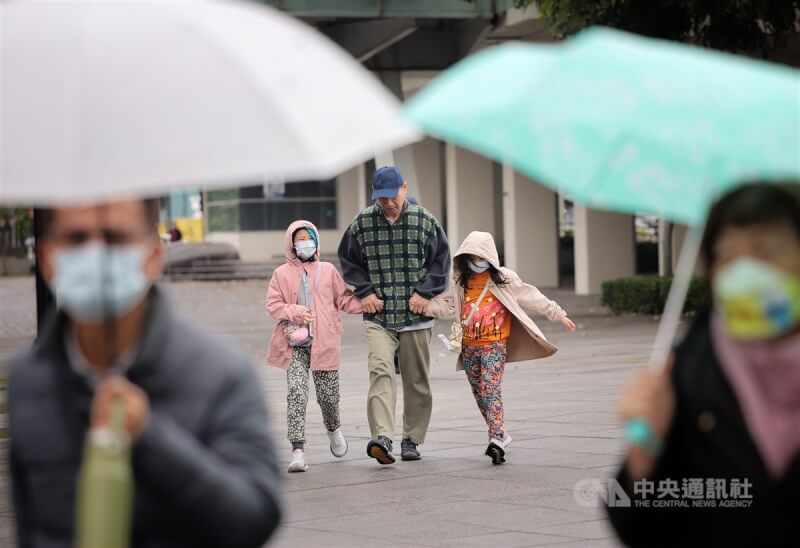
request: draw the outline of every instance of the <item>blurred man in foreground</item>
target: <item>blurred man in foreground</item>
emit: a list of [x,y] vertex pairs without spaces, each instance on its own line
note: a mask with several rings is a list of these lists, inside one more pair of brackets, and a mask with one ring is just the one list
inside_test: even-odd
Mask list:
[[55,294],[60,307],[33,347],[15,361],[9,387],[11,473],[21,548],[56,548],[73,546],[77,476],[87,431],[108,425],[110,402],[117,397],[124,403],[126,429],[133,444],[132,453],[135,499],[131,545],[138,547],[260,547],[277,526],[280,515],[278,470],[268,434],[266,410],[258,380],[246,355],[196,329],[178,317],[161,289],[155,283],[162,270],[163,254],[157,230],[158,213],[156,200],[128,200],[93,206],[64,208],[45,212],[40,260],[43,276]]

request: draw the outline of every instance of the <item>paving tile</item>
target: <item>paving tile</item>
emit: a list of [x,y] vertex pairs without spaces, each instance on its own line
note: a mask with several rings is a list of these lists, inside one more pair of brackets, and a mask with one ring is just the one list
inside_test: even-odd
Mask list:
[[[308,473],[287,475],[285,481],[286,521],[269,546],[275,547],[509,546],[617,547],[601,508],[584,508],[575,502],[572,491],[577,481],[591,477],[604,478],[615,472],[620,460],[622,434],[615,407],[621,387],[647,358],[657,325],[651,318],[589,316],[580,320],[584,327],[577,336],[567,336],[546,321],[539,324],[561,349],[553,357],[533,363],[508,364],[503,384],[507,427],[516,441],[508,448],[508,464],[494,467],[485,455],[486,430],[462,372],[454,371],[454,358],[432,345],[433,414],[421,461],[382,467],[364,453],[370,434],[365,412],[368,377],[366,342],[360,318],[343,315],[341,386],[341,416],[351,449],[343,459],[333,458],[312,388],[306,428]],[[252,354],[271,415],[269,428],[282,462],[288,463],[290,449],[286,437],[286,372],[263,365],[264,351],[274,323],[263,315],[264,281],[248,281],[232,283],[166,283],[178,309],[205,327],[223,333]],[[0,280],[0,361],[31,341],[34,333],[33,280]],[[0,547],[14,548],[11,508],[7,503],[8,481],[0,478]],[[395,441],[398,458],[403,408],[399,384]],[[7,475],[5,451],[0,442],[0,476]]]

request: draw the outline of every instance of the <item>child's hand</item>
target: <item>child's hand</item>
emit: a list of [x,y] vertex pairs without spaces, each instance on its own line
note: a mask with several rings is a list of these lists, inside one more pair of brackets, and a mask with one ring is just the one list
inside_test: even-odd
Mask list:
[[373,314],[378,313],[382,311],[384,306],[384,302],[378,298],[376,294],[373,293],[362,299],[361,298],[361,302],[365,312],[369,314]]
[[364,312],[368,314],[376,314],[383,310],[383,301],[379,299],[377,295],[374,293],[361,299],[361,304],[364,308]]
[[576,328],[576,327],[573,321],[571,320],[566,316],[564,316],[561,320],[560,322],[567,332],[571,333],[575,332]]
[[421,315],[425,314],[430,301],[419,295],[415,291],[409,301],[409,308],[413,313]]
[[315,320],[315,317],[311,311],[310,310],[304,313],[303,320],[305,324],[309,324]]

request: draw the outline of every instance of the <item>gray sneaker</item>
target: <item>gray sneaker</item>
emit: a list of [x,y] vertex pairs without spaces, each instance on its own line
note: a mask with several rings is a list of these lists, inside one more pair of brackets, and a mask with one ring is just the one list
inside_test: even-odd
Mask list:
[[385,465],[393,464],[395,459],[392,453],[392,441],[388,438],[384,436],[378,436],[378,438],[369,442],[367,448],[367,452],[368,456],[377,460],[380,464]]
[[404,461],[414,461],[422,459],[420,453],[417,448],[417,444],[413,443],[410,439],[403,439],[401,443],[401,459]]

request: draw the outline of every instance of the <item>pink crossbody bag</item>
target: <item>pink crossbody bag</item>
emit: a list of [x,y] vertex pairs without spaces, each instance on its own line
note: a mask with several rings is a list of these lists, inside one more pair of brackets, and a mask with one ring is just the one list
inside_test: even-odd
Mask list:
[[[313,331],[312,324],[299,324],[288,322],[284,328],[284,332],[287,336],[291,347],[303,346],[308,344],[313,338]],[[313,289],[309,293],[307,282],[307,274],[304,272],[302,283],[307,296],[309,307],[313,314],[314,308],[314,297],[320,281],[321,275],[321,261],[318,262],[314,285]]]

